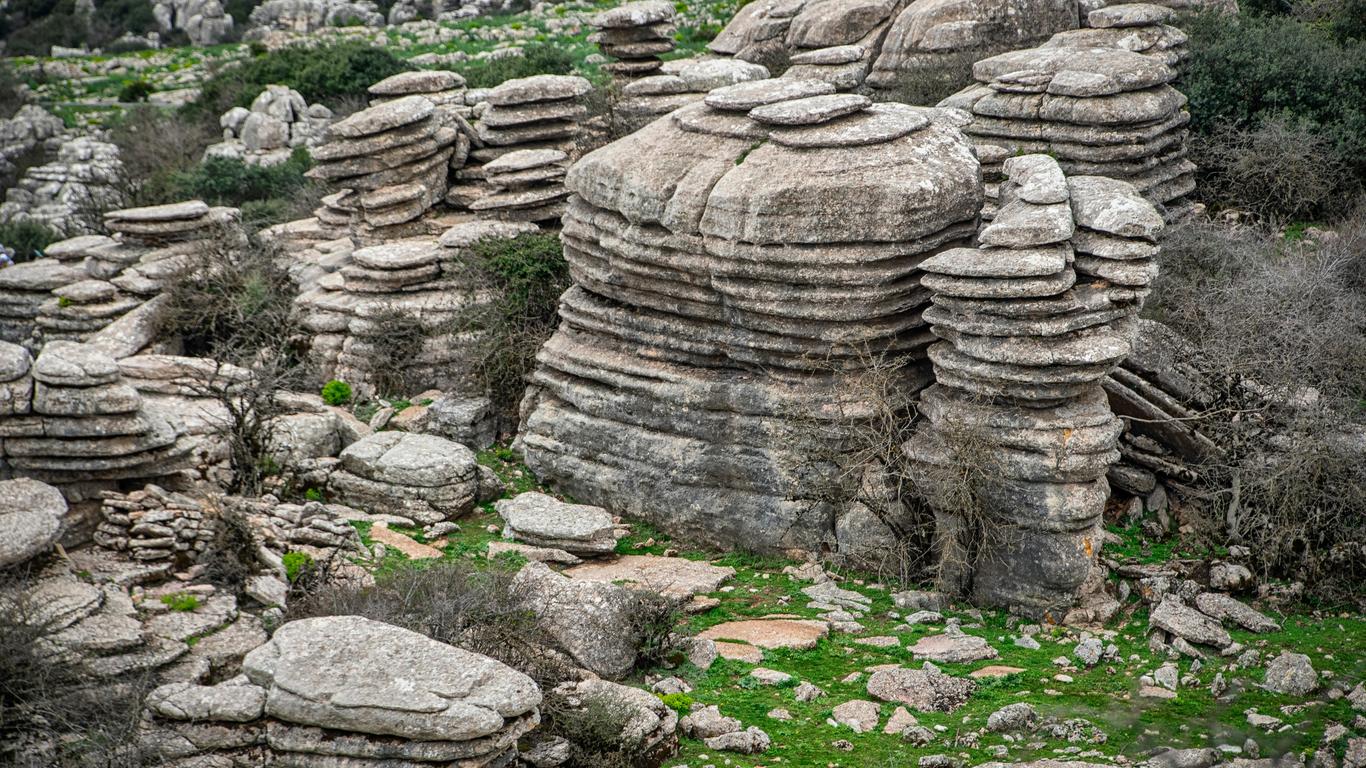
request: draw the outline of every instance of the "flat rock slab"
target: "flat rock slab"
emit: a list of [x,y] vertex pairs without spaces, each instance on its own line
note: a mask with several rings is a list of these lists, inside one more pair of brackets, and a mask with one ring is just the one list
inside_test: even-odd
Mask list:
[[675,9],[672,3],[661,0],[637,0],[608,10],[595,15],[590,22],[595,27],[613,29],[636,27],[650,25],[675,18]]
[[516,542],[500,541],[492,541],[488,543],[487,552],[488,557],[493,558],[506,553],[512,553],[525,558],[530,561],[561,564],[566,565],[576,565],[583,562],[582,558],[561,549],[541,547],[537,547]]
[[977,679],[998,678],[1021,673],[1025,671],[1024,669],[1005,665],[989,665],[968,673],[970,678]]
[[380,104],[358,112],[332,125],[329,130],[332,136],[347,138],[358,138],[382,133],[418,123],[427,119],[431,116],[435,108],[431,101],[419,95],[413,95]]
[[802,79],[767,79],[740,83],[715,89],[705,96],[704,104],[718,110],[745,112],[767,105],[798,99],[834,94],[836,90],[834,85],[820,80]]
[[726,659],[748,663],[757,664],[763,661],[763,650],[757,647],[743,643],[724,641],[715,641],[714,643],[717,655]]
[[796,619],[751,619],[728,622],[714,626],[702,631],[698,636],[705,639],[738,641],[766,649],[790,648],[804,650],[815,648],[820,639],[828,635],[830,627],[823,621]]
[[791,127],[774,130],[771,137],[774,142],[783,146],[801,149],[808,148],[853,147],[885,143],[908,135],[927,126],[930,119],[915,108],[897,104],[884,103],[871,106],[853,115],[816,126]]
[[536,546],[558,548],[579,555],[599,555],[614,552],[616,544],[612,515],[603,508],[589,505],[570,504],[538,492],[527,492],[514,497],[497,501],[494,508],[507,524],[503,536]]
[[37,380],[46,384],[61,386],[88,387],[113,383],[121,376],[119,365],[112,357],[94,346],[68,341],[50,341],[39,355],[33,367],[33,374]]
[[399,552],[411,559],[439,559],[445,555],[442,551],[423,543],[418,542],[410,537],[389,528],[386,523],[380,522],[372,526],[369,535],[371,539]]
[[210,208],[205,202],[197,200],[163,205],[125,209],[107,212],[104,216],[105,222],[161,222],[195,220],[207,215]]
[[763,124],[782,126],[806,126],[823,124],[844,116],[865,110],[873,103],[868,97],[855,94],[830,94],[783,101],[755,108],[749,112],[749,117]]
[[999,657],[998,652],[988,644],[985,639],[973,635],[945,633],[921,638],[908,650],[918,659],[947,663],[961,663]]
[[508,80],[488,92],[486,100],[493,106],[508,106],[520,104],[576,98],[592,91],[592,85],[585,79],[577,76],[557,75],[537,75],[531,77]]
[[421,70],[400,73],[384,79],[372,85],[367,89],[370,94],[378,96],[403,96],[413,94],[436,93],[463,87],[465,83],[465,78],[457,73],[445,70]]
[[662,557],[650,555],[626,555],[610,562],[585,564],[565,571],[565,575],[577,579],[618,583],[622,582],[672,597],[689,598],[695,595],[714,591],[736,573],[733,568],[675,557]]
[[497,733],[505,727],[505,719],[525,714],[541,704],[540,690],[529,677],[495,660],[439,642],[415,632],[357,616],[338,616],[298,620],[281,626],[268,643],[250,652],[243,661],[243,671],[251,681],[267,690],[265,714],[287,722],[376,735],[396,736],[413,740],[466,741]]
[[340,455],[343,466],[348,470],[362,477],[393,484],[421,487],[437,487],[467,480],[477,472],[474,453],[464,446],[435,436],[396,432],[381,432],[367,436],[347,447]]

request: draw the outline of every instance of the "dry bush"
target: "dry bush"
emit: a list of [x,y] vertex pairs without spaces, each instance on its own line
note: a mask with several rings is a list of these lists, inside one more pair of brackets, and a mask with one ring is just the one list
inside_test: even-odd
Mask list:
[[221,138],[206,122],[178,118],[155,107],[143,105],[130,108],[111,128],[110,141],[119,147],[119,156],[124,168],[122,196],[128,206],[159,204],[170,201],[175,195],[176,175],[194,167],[199,161],[206,147]]
[[494,658],[530,676],[546,691],[568,678],[570,668],[554,650],[554,640],[542,629],[513,584],[513,573],[500,568],[478,568],[469,563],[444,561],[421,567],[396,569],[377,573],[374,586],[360,589],[345,585],[325,584],[312,594],[289,601],[288,620],[318,616],[358,615],[413,630],[442,642]]
[[220,506],[215,516],[215,526],[214,537],[195,561],[204,568],[203,578],[213,583],[228,588],[233,594],[241,594],[247,580],[256,572],[257,552],[258,543],[249,523],[242,511],[226,506]]
[[[206,240],[180,275],[166,286],[167,305],[161,317],[160,336],[182,339],[187,354],[213,360],[213,364],[194,384],[197,395],[218,400],[221,421],[214,425],[216,436],[227,444],[233,479],[228,490],[248,495],[259,495],[266,477],[277,471],[272,456],[273,420],[288,411],[276,394],[301,388],[312,378],[305,362],[308,340],[295,310],[293,288],[278,250],[244,238],[229,228]],[[245,382],[238,373],[243,368],[251,374]]]
[[1171,228],[1164,244],[1163,267],[1148,313],[1170,325],[1194,346],[1193,363],[1204,376],[1209,403],[1194,425],[1222,450],[1198,467],[1201,479],[1197,489],[1203,530],[1215,532],[1216,542],[1248,544],[1264,573],[1306,580],[1329,596],[1359,596],[1366,579],[1366,451],[1366,235],[1366,207],[1339,226],[1340,236],[1315,243],[1286,241],[1267,231],[1196,223]]
[[137,768],[144,764],[135,744],[143,696],[152,687],[150,679],[140,676],[92,684],[93,679],[81,661],[43,651],[48,638],[63,628],[62,616],[26,596],[37,580],[27,567],[0,573],[0,764],[22,768]]
[[1306,126],[1290,123],[1283,119],[1270,119],[1248,130],[1223,123],[1207,134],[1194,134],[1192,138],[1193,157],[1199,168],[1201,197],[1217,207],[1247,210],[1271,222],[1299,221],[1341,212],[1342,203],[1350,199],[1355,181],[1330,139]]
[[369,384],[377,397],[399,397],[410,394],[423,387],[423,383],[416,378],[410,368],[412,361],[422,353],[424,342],[429,338],[429,334],[418,319],[401,310],[391,308],[380,311],[367,320],[375,326],[383,330],[384,343],[376,348],[371,357]]
[[565,738],[571,742],[570,756],[565,768],[638,768],[643,765],[657,765],[644,762],[649,757],[643,734],[625,734],[622,729],[633,718],[634,710],[627,702],[607,697],[590,697],[577,706],[571,705],[553,691],[548,693],[542,705],[542,722],[538,729],[545,736]]

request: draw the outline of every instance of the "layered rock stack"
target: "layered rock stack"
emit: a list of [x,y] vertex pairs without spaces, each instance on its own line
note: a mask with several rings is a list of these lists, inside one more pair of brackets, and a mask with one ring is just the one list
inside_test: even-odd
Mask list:
[[289,159],[293,150],[299,147],[312,148],[321,143],[332,117],[332,111],[322,104],[308,105],[300,93],[284,85],[269,85],[254,100],[249,108],[235,107],[221,115],[219,123],[223,131],[223,141],[205,149],[205,157],[224,157],[240,159],[250,165],[271,166],[280,164]]
[[655,74],[663,64],[660,57],[674,51],[675,11],[673,4],[664,0],[640,0],[609,9],[593,17],[591,24],[599,30],[588,37],[589,42],[598,44],[603,54],[615,60],[603,65],[603,69],[619,79],[627,81]]
[[1194,165],[1186,157],[1189,114],[1183,110],[1187,98],[1170,85],[1178,73],[1158,58],[1117,48],[1077,48],[1043,47],[1010,52],[978,62],[974,67],[975,84],[946,99],[941,105],[962,108],[972,114],[972,122],[963,128],[977,145],[988,183],[987,198],[994,198],[1003,160],[1019,154],[1044,153],[1054,156],[1068,175],[1098,175],[1130,182],[1171,221],[1190,209],[1189,195],[1194,189]]
[[[1076,597],[1099,547],[1098,527],[1109,492],[1105,474],[1119,457],[1117,442],[1123,426],[1106,401],[1102,382],[1131,349],[1140,308],[1155,269],[1156,241],[1164,222],[1128,183],[1100,177],[1065,177],[1056,161],[1040,154],[1006,160],[999,212],[979,234],[979,247],[953,249],[920,264],[935,304],[924,313],[939,341],[929,349],[937,383],[922,395],[920,411],[927,418],[905,449],[918,468],[917,480],[939,504],[939,521],[948,569],[978,601],[1044,613],[1064,608]],[[979,475],[966,483],[971,494],[960,493],[965,466]]]
[[225,207],[211,207],[198,199],[179,203],[110,211],[104,214],[104,226],[123,243],[133,247],[160,248],[175,244],[207,239],[223,229],[234,227],[239,219],[238,209]]
[[0,446],[6,467],[13,473],[64,486],[79,484],[96,488],[105,482],[128,478],[149,478],[170,474],[189,448],[177,442],[182,432],[175,419],[144,402],[136,389],[125,383],[118,364],[112,357],[89,345],[60,341],[49,343],[35,361],[30,362],[26,349],[6,343],[0,351],[6,363],[0,377],[8,379],[4,388],[11,398],[9,415],[0,425]]
[[[539,354],[520,438],[530,468],[582,502],[651,520],[667,529],[726,545],[815,549],[833,534],[838,509],[816,497],[823,450],[838,444],[841,426],[865,413],[866,399],[853,384],[880,355],[920,357],[931,338],[919,315],[929,295],[919,284],[919,261],[943,247],[964,244],[974,231],[981,195],[978,163],[947,112],[889,104],[871,105],[865,97],[846,94],[806,95],[829,86],[772,80],[731,85],[588,156],[572,167],[566,182],[572,193],[561,236],[575,285],[561,298],[561,326]],[[910,365],[900,383],[911,392],[928,381],[927,366]]]
[[325,488],[342,504],[379,513],[398,515],[422,525],[430,525],[460,517],[471,511],[480,495],[480,472],[474,453],[464,446],[432,435],[389,431],[375,433],[358,440],[342,451],[339,459],[320,459],[312,465],[305,465],[300,477],[313,487]]
[[304,324],[313,332],[312,355],[323,377],[343,379],[359,392],[373,394],[380,379],[394,372],[378,369],[390,356],[398,332],[407,338],[419,335],[409,357],[403,361],[403,380],[416,391],[428,388],[467,392],[472,390],[471,374],[476,337],[459,322],[490,300],[483,290],[467,278],[473,248],[484,239],[511,238],[537,229],[532,225],[474,220],[449,229],[438,241],[407,240],[355,250],[337,271],[320,278],[313,289],[301,294],[297,301],[304,314]]
[[[456,174],[456,180],[445,200],[455,207],[472,208],[481,199],[498,193],[490,183],[482,166],[508,154],[525,150],[556,150],[570,157],[576,153],[576,140],[587,111],[580,99],[592,90],[591,84],[581,77],[560,75],[539,75],[509,80],[488,91],[475,128],[477,146],[470,151],[469,163]],[[533,208],[553,202],[546,200],[517,203],[523,197],[514,197],[505,193],[489,205],[494,209]]]
[[1169,24],[1175,17],[1175,11],[1162,5],[1143,3],[1128,3],[1091,10],[1083,15],[1083,28],[1056,33],[1040,47],[1049,48],[1055,47],[1072,48],[1113,47],[1153,57],[1179,72],[1189,55],[1187,47],[1188,37],[1182,30]]
[[194,561],[216,535],[201,503],[185,494],[169,491],[157,485],[148,484],[145,488],[128,493],[109,491],[101,493],[101,521],[94,533],[94,543],[105,548],[126,553],[139,562],[171,561]]
[[421,96],[429,101],[440,111],[446,114],[469,118],[473,111],[464,103],[467,91],[465,77],[455,72],[444,70],[419,70],[399,73],[384,79],[370,86],[367,91],[370,97],[370,106],[376,106],[410,96]]
[[248,653],[242,665],[243,675],[211,687],[177,682],[153,690],[146,700],[147,712],[141,725],[141,747],[152,755],[189,764],[275,765],[356,765],[511,766],[517,759],[517,740],[539,724],[540,690],[530,678],[495,660],[436,641],[415,632],[357,616],[309,618],[282,625],[267,643]]
[[513,221],[544,222],[558,222],[564,212],[564,200],[570,195],[563,182],[569,160],[569,155],[559,149],[528,149],[510,152],[484,165],[481,170],[492,193],[471,203],[470,208],[478,212],[489,212],[501,219]]
[[0,270],[0,341],[21,344],[32,344],[38,316],[44,304],[53,297],[53,292],[85,278],[87,274],[80,263],[54,258],[43,258],[13,265]]
[[329,141],[313,151],[314,166],[307,175],[322,180],[338,191],[316,215],[327,225],[347,212],[353,232],[363,240],[383,240],[423,233],[419,220],[446,194],[449,161],[454,151],[458,132],[426,97],[413,95],[387,101],[354,114],[330,126]]
[[770,72],[761,65],[735,59],[717,59],[691,60],[683,59],[667,62],[661,67],[660,74],[639,79],[625,85],[614,115],[619,133],[629,133],[679,108],[700,102],[713,89],[745,82],[768,79]]
[[6,191],[4,204],[0,204],[0,223],[30,221],[38,223],[62,235],[71,236],[97,232],[99,221],[92,213],[106,209],[120,200],[120,184],[124,171],[117,146],[86,136],[80,136],[62,143],[54,161],[28,169],[17,183]]
[[85,279],[61,287],[53,291],[54,295],[39,306],[36,322],[38,332],[44,343],[58,340],[83,342],[123,315],[142,305],[144,299],[124,293],[117,285],[103,280]]

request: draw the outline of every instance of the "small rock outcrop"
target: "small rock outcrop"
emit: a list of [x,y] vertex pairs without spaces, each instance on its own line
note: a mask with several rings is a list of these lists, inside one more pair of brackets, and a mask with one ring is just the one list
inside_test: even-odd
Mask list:
[[252,101],[250,108],[234,107],[219,117],[224,140],[205,149],[205,157],[224,157],[240,159],[250,165],[271,166],[286,162],[297,147],[313,148],[322,142],[326,128],[332,118],[331,110],[320,104],[308,105],[300,93],[284,85],[270,85]]
[[125,171],[116,145],[87,136],[79,136],[63,142],[58,150],[56,159],[28,169],[15,185],[6,190],[4,203],[0,205],[0,223],[32,221],[65,236],[91,234],[99,231],[99,221],[92,212],[104,210],[118,204],[121,198],[120,184]]
[[975,63],[972,73],[977,83],[944,100],[940,106],[960,108],[972,113],[972,122],[962,128],[976,143],[988,184],[987,197],[995,200],[1004,160],[1020,154],[1043,153],[1053,156],[1067,175],[1101,176],[1129,182],[1170,221],[1181,216],[1191,207],[1187,197],[1194,189],[1194,165],[1186,157],[1189,113],[1183,110],[1187,98],[1171,85],[1178,72],[1158,58],[1115,47],[1044,47],[1007,52]]
[[148,696],[139,738],[144,749],[166,759],[213,758],[239,762],[314,764],[320,759],[341,764],[370,764],[377,760],[422,764],[506,765],[515,758],[517,740],[538,725],[541,692],[530,678],[492,659],[432,640],[417,633],[355,615],[298,620],[281,626],[267,643],[246,654],[243,675],[211,687],[177,682],[157,688]]
[[[932,499],[956,499],[963,466],[977,467],[982,482],[972,481],[978,509],[953,508],[941,502],[940,532],[946,541],[980,536],[979,556],[956,576],[977,601],[1044,612],[1070,605],[1086,577],[1099,547],[1098,528],[1109,492],[1105,474],[1119,456],[1116,446],[1123,424],[1110,410],[1100,382],[1130,350],[1138,312],[1156,271],[1157,239],[1164,225],[1160,215],[1127,183],[1101,177],[1065,177],[1057,162],[1040,154],[1006,159],[995,219],[978,233],[979,248],[948,250],[921,263],[934,305],[924,313],[939,341],[928,350],[937,383],[922,395],[920,410],[927,420],[905,447]],[[963,562],[950,550],[945,562]]]
[[435,436],[400,432],[378,432],[360,439],[345,448],[338,459],[318,459],[316,466],[303,468],[300,475],[314,486],[327,489],[341,503],[379,513],[398,515],[426,525],[454,519],[471,511],[479,494],[479,472],[474,453],[464,446]]
[[598,44],[603,54],[615,60],[604,65],[604,69],[617,78],[627,81],[654,74],[664,64],[659,57],[674,51],[675,11],[673,4],[664,0],[637,0],[602,12],[592,18],[591,24],[599,30],[588,37],[590,42]]
[[563,502],[540,492],[529,492],[495,502],[495,509],[505,522],[504,538],[519,541],[533,546],[564,550],[578,556],[589,556],[609,554],[615,550],[616,542],[612,516],[603,508]]
[[[572,193],[561,234],[574,285],[561,299],[561,327],[541,350],[519,440],[533,471],[581,501],[649,519],[662,527],[725,545],[742,541],[754,548],[815,547],[833,531],[838,510],[814,498],[805,436],[838,428],[839,416],[862,412],[849,383],[881,352],[919,357],[931,339],[919,315],[928,295],[918,282],[922,257],[971,236],[980,200],[977,162],[949,113],[890,104],[873,105],[857,95],[812,95],[785,79],[729,85],[578,161],[566,180]],[[906,387],[916,388],[928,379],[918,371],[907,374]]]
[[67,505],[59,490],[35,480],[22,478],[0,482],[0,570],[27,562],[51,549],[61,536]]
[[761,65],[735,59],[678,59],[662,63],[657,74],[640,78],[624,85],[621,99],[614,111],[615,128],[622,133],[633,132],[660,117],[681,107],[700,102],[712,89],[745,82],[768,79],[770,72]]

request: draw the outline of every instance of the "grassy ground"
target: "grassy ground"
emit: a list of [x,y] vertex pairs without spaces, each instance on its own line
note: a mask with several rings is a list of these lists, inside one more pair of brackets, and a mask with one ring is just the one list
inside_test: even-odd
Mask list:
[[[840,585],[871,597],[873,609],[861,620],[866,630],[855,635],[834,633],[810,651],[766,651],[762,666],[794,675],[792,686],[761,686],[748,676],[754,665],[720,659],[707,672],[687,664],[674,670],[652,670],[648,675],[678,675],[695,689],[682,701],[718,705],[723,713],[764,729],[773,739],[772,747],[759,757],[714,753],[698,741],[683,738],[681,752],[668,766],[904,766],[925,755],[947,754],[974,764],[1002,758],[992,752],[1006,746],[1009,760],[1052,758],[1095,759],[1137,758],[1157,746],[1241,746],[1248,737],[1256,739],[1264,755],[1293,751],[1311,754],[1330,723],[1350,724],[1354,717],[1346,701],[1303,700],[1260,690],[1263,665],[1229,671],[1233,659],[1208,658],[1194,675],[1200,684],[1181,687],[1174,701],[1138,697],[1138,678],[1164,663],[1147,649],[1147,609],[1135,601],[1100,635],[1118,647],[1117,659],[1086,670],[1071,656],[1080,634],[1052,626],[1036,636],[1042,648],[1032,650],[1014,645],[1016,621],[1002,613],[958,607],[947,615],[960,617],[964,631],[986,638],[1001,658],[973,663],[940,665],[944,672],[960,677],[992,663],[1026,670],[1003,678],[983,680],[967,704],[954,713],[914,713],[921,724],[938,732],[935,742],[919,748],[880,731],[896,705],[882,703],[879,729],[865,735],[826,723],[834,706],[852,699],[871,699],[865,689],[869,667],[888,664],[920,667],[907,650],[920,637],[940,632],[943,625],[918,625],[897,633],[898,616],[890,595],[895,588],[861,581],[851,574]],[[637,524],[631,536],[619,541],[618,552],[663,554],[669,548],[682,556],[736,568],[736,576],[711,595],[721,604],[688,620],[688,629],[695,632],[725,621],[779,613],[816,618],[800,591],[807,584],[781,573],[792,561],[737,553],[713,553],[671,540],[659,531]],[[1272,614],[1284,629],[1264,636],[1233,630],[1234,638],[1268,659],[1286,649],[1308,654],[1316,668],[1346,682],[1366,677],[1366,620],[1359,616]],[[993,711],[1014,702],[1029,702],[1044,716],[1088,719],[1105,736],[1091,740],[1096,731],[1082,727],[1083,739],[1074,743],[1038,734],[1027,743],[1008,743],[1001,735],[987,734],[977,743],[955,743],[959,733],[978,731]],[[469,558],[481,563],[501,521],[489,503],[460,521],[461,531],[449,536],[445,558]],[[479,456],[508,483],[508,495],[537,488],[534,479],[512,451],[500,447]],[[1251,709],[1283,719],[1286,730],[1273,734],[1252,730],[1244,714]],[[1232,703],[1217,703],[1209,686],[1220,669],[1232,689],[1244,688]],[[816,684],[828,695],[807,703],[797,702],[792,689],[798,679]],[[889,634],[900,638],[901,647],[877,648],[856,644],[855,638]],[[421,567],[391,552],[381,568]],[[767,716],[775,708],[785,708],[794,719],[784,722]],[[1191,659],[1177,660],[1183,678],[1193,673]],[[517,558],[504,558],[490,567],[518,567]],[[1067,656],[1076,667],[1061,668],[1053,661]],[[627,682],[645,687],[645,675]],[[404,531],[421,541],[418,531]]]

